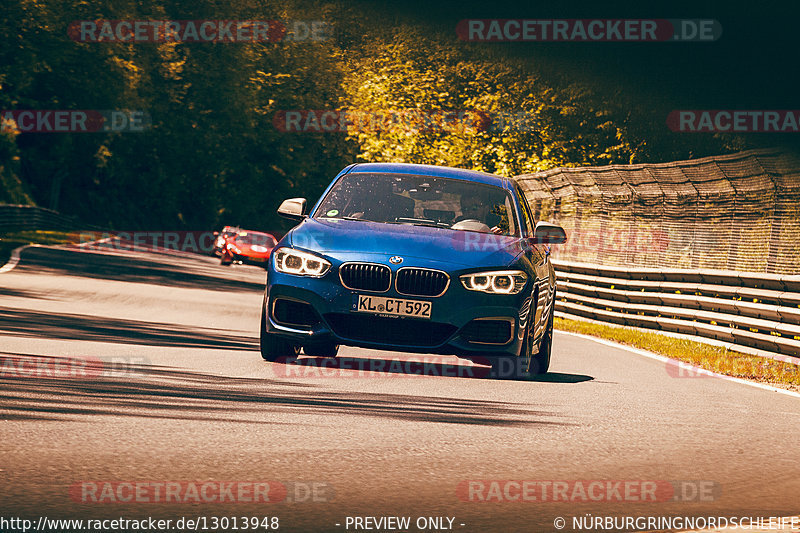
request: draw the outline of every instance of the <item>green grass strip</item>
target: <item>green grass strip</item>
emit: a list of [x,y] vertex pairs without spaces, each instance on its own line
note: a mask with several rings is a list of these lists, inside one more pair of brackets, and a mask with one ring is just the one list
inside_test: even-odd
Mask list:
[[614,341],[695,365],[703,369],[729,376],[750,380],[796,391],[800,390],[800,365],[747,354],[700,342],[626,327],[555,317],[554,327],[560,330],[588,335]]

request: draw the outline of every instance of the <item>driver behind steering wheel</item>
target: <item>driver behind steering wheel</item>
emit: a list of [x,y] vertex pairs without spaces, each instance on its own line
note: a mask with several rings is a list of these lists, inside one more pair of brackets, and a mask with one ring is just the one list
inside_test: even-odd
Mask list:
[[476,220],[485,224],[493,234],[503,234],[504,232],[500,225],[501,217],[494,213],[495,204],[486,200],[477,194],[468,192],[461,196],[460,201],[462,215],[456,218],[456,222],[467,220]]

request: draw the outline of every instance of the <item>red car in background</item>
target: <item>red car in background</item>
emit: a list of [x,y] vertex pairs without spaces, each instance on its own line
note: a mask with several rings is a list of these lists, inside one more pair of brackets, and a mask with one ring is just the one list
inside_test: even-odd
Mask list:
[[261,232],[242,230],[234,235],[227,237],[222,248],[221,265],[229,265],[235,262],[237,263],[250,264],[266,267],[267,262],[271,251],[277,243],[276,238],[270,234]]
[[226,240],[230,237],[235,236],[241,229],[237,226],[226,226],[219,232],[214,232],[215,239],[212,251],[213,255],[220,256],[222,255]]

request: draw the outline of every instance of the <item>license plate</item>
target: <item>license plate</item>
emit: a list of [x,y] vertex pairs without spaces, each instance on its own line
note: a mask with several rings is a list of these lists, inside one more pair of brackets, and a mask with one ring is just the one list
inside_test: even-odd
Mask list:
[[373,296],[367,295],[357,295],[354,297],[353,310],[358,312],[385,315],[398,316],[403,316],[429,319],[431,315],[432,303],[427,301],[411,300]]

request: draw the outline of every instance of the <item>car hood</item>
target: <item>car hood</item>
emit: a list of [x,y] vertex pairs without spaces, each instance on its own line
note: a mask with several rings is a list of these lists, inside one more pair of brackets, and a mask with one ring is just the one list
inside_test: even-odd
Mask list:
[[522,251],[523,240],[519,238],[440,228],[336,219],[321,220],[308,218],[287,234],[286,240],[291,246],[317,252],[346,261],[363,259],[384,262],[391,256],[401,256],[404,260],[404,265],[414,266],[405,260],[415,258],[414,264],[439,263],[463,267],[497,267],[510,265]]

